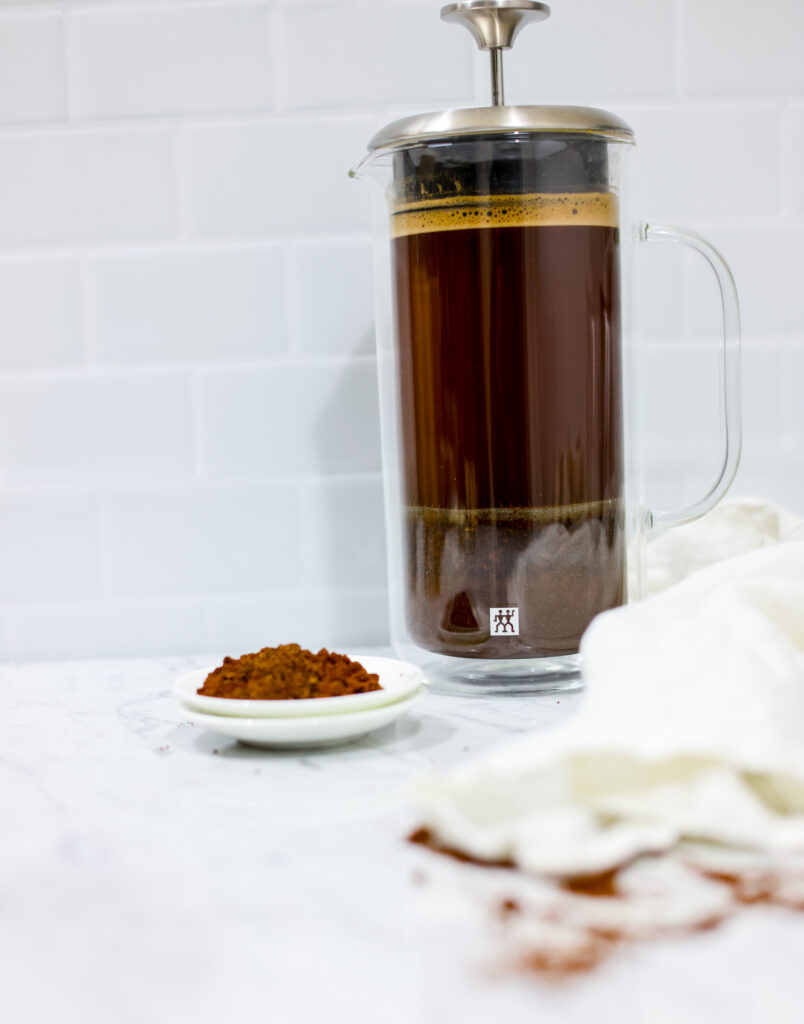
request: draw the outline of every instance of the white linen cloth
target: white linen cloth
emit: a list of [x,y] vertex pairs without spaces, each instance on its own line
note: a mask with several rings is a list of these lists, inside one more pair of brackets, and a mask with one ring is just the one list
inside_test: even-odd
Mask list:
[[755,549],[794,539],[804,541],[804,521],[786,510],[769,503],[751,499],[743,499],[719,503],[712,512],[693,522],[664,532],[649,546],[646,587],[647,594],[656,593],[709,565]]
[[694,566],[695,572],[644,601],[597,616],[582,640],[585,697],[577,715],[555,730],[522,735],[449,773],[423,781],[413,795],[420,821],[443,844],[488,861],[509,858],[523,870],[561,876],[593,874],[615,868],[643,853],[668,850],[685,840],[777,856],[804,852],[804,546],[800,520],[772,506],[746,500],[721,506],[703,520],[667,534],[654,546],[653,590]]

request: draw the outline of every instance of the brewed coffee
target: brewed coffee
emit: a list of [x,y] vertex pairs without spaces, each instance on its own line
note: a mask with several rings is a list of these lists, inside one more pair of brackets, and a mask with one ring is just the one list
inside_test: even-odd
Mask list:
[[619,262],[616,196],[603,192],[463,195],[399,202],[392,211],[392,224],[404,485],[407,523],[407,618],[412,639],[430,651],[466,657],[515,658],[572,654],[593,615],[624,602],[623,474]]

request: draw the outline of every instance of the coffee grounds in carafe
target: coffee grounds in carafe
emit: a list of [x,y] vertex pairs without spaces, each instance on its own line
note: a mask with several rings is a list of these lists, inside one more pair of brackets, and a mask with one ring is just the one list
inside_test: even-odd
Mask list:
[[616,197],[604,190],[467,194],[454,183],[437,195],[414,198],[406,188],[391,208],[406,522],[407,616],[412,640],[431,651],[465,657],[510,658],[572,654],[593,616],[624,601],[623,472],[618,230]]
[[[499,658],[555,656],[576,653],[581,635],[596,613],[623,603],[623,528],[620,502],[574,507],[465,510],[408,507],[406,511],[408,570],[408,626],[417,644],[439,653],[468,657]],[[518,634],[503,631],[494,636],[491,609],[518,609]]]

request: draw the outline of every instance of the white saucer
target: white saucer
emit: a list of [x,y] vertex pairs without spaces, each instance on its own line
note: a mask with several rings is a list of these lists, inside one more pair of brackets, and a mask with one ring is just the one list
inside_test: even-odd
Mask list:
[[197,691],[215,666],[197,670],[182,675],[174,684],[174,692],[185,707],[210,715],[252,718],[317,716],[362,711],[396,702],[416,693],[424,681],[423,673],[417,666],[393,659],[354,654],[349,657],[360,662],[368,673],[377,673],[382,689],[360,694],[292,700],[260,700],[211,697],[199,695]]
[[387,725],[406,712],[420,698],[420,690],[413,695],[384,706],[346,714],[311,716],[246,718],[235,716],[213,715],[191,711],[188,716],[189,720],[212,731],[233,737],[250,746],[273,748],[296,748],[329,746],[353,740]]

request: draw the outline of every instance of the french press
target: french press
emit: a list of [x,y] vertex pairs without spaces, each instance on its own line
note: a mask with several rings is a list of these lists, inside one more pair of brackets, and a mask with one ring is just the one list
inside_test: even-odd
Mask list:
[[[375,184],[377,335],[392,637],[398,655],[421,666],[432,682],[445,690],[500,692],[567,689],[579,685],[579,642],[593,616],[639,596],[647,534],[698,517],[721,499],[736,472],[740,448],[738,303],[732,276],[720,254],[696,235],[632,220],[622,179],[626,158],[635,145],[634,133],[620,118],[600,109],[560,106],[505,106],[502,56],[525,25],[549,17],[548,5],[532,0],[465,0],[442,8],[442,19],[464,25],[491,58],[491,106],[430,113],[398,120],[378,131],[354,174]],[[630,328],[629,265],[636,245],[649,239],[682,242],[701,253],[714,270],[722,301],[722,418],[725,441],[718,473],[706,493],[686,508],[657,512],[646,508],[640,494],[632,378],[634,342]]]

